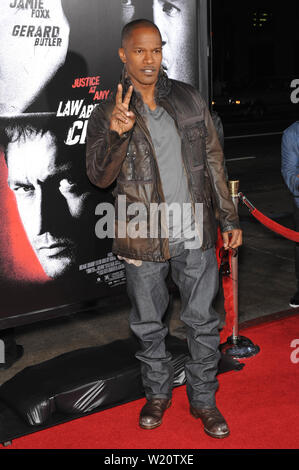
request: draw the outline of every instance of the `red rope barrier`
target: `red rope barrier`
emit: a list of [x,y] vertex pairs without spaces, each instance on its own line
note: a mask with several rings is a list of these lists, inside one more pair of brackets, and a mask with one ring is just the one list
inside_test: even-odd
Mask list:
[[254,207],[251,203],[243,194],[244,193],[239,193],[238,195],[240,199],[247,207],[252,215],[258,220],[265,226],[276,233],[282,236],[295,242],[299,243],[299,232],[297,232],[281,225],[266,216]]
[[281,235],[286,238],[295,242],[299,243],[299,233],[295,231],[281,225],[266,216],[262,213],[256,209],[255,209],[250,213],[265,226],[276,233]]
[[[228,337],[232,335],[235,316],[233,286],[233,280],[230,274],[227,276],[222,276],[222,282],[224,297],[224,308],[226,313],[225,320],[225,324],[220,334],[220,344],[225,343]],[[251,214],[265,226],[274,232],[292,241],[299,243],[299,232],[290,229],[279,224],[268,217],[255,208],[243,194],[239,192],[239,196],[242,201],[248,208]],[[220,269],[221,260],[220,255],[220,251],[223,246],[223,241],[220,229],[218,229],[218,238],[216,246],[216,253],[218,265]],[[228,258],[230,269],[231,271],[231,266],[232,252],[229,250]]]

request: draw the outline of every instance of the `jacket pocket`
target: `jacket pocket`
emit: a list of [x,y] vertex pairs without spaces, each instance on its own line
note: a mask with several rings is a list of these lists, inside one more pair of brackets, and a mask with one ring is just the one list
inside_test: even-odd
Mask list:
[[135,142],[131,141],[129,145],[126,156],[123,162],[122,168],[120,173],[119,178],[122,182],[141,183],[143,182],[148,183],[153,181],[152,169],[151,164],[151,160],[152,156],[149,147],[146,142]]
[[206,142],[207,130],[204,121],[199,121],[185,128],[184,131],[187,142],[188,148],[189,146],[191,169],[194,170],[199,170],[203,169],[204,165],[205,156],[206,148]]

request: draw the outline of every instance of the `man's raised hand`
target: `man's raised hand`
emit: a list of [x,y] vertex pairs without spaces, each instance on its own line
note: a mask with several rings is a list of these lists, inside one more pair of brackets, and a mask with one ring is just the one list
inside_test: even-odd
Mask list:
[[112,112],[110,123],[110,130],[116,131],[120,136],[126,132],[132,129],[134,125],[136,117],[132,111],[129,111],[129,105],[133,90],[133,86],[131,85],[128,90],[122,102],[122,93],[123,89],[121,84],[118,84],[118,87],[116,95],[116,103],[114,108]]

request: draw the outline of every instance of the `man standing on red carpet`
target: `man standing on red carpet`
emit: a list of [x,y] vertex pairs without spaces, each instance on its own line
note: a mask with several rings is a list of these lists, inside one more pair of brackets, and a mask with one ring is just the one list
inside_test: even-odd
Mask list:
[[[119,55],[124,67],[121,82],[110,100],[96,107],[89,120],[87,135],[87,173],[92,183],[104,189],[116,181],[114,193],[117,198],[113,252],[125,261],[128,294],[131,301],[130,327],[139,340],[141,348],[136,357],[141,361],[141,373],[147,401],[140,414],[139,425],[145,429],[153,429],[162,423],[163,414],[171,404],[173,373],[170,354],[165,347],[165,337],[168,331],[162,320],[169,301],[169,295],[165,280],[170,267],[173,279],[180,291],[182,307],[181,318],[187,327],[187,337],[190,356],[185,365],[187,388],[191,414],[203,422],[205,433],[216,438],[223,438],[229,435],[228,425],[216,406],[215,393],[219,385],[216,377],[219,358],[219,318],[212,306],[218,287],[218,270],[215,252],[217,229],[216,214],[219,221],[226,249],[235,249],[242,244],[242,233],[239,227],[238,217],[227,187],[221,147],[207,107],[198,92],[190,85],[169,79],[161,67],[162,55],[162,41],[159,29],[149,20],[135,20],[124,27]],[[139,232],[132,229],[136,207],[145,209],[138,221]],[[119,208],[119,200],[125,200],[126,215]],[[164,207],[153,220],[152,214],[160,204]],[[181,213],[185,205],[192,210]]]

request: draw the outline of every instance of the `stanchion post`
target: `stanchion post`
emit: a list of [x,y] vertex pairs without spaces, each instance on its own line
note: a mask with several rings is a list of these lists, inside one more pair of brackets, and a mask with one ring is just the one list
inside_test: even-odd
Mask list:
[[[253,344],[251,340],[243,336],[239,336],[239,324],[238,293],[238,251],[231,259],[231,275],[233,286],[234,317],[232,336],[227,338],[227,342],[223,344],[221,349],[222,353],[238,358],[244,358],[256,355],[260,350],[259,346]],[[229,188],[232,199],[236,209],[238,212],[238,207],[239,195],[238,197],[239,184],[239,180],[229,180]]]
[[[238,339],[238,324],[239,318],[238,320],[239,315],[238,308],[238,250],[235,255],[231,259],[231,273],[233,285],[233,290],[234,312],[234,319],[232,336],[232,340],[235,345]],[[239,197],[238,199],[239,181],[237,180],[229,180],[229,189],[235,208],[238,213],[238,205]]]

